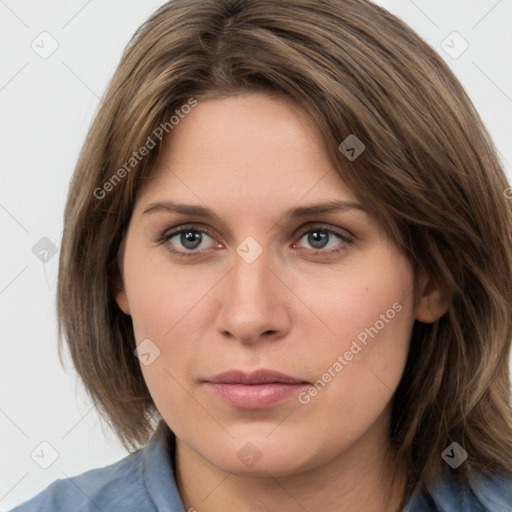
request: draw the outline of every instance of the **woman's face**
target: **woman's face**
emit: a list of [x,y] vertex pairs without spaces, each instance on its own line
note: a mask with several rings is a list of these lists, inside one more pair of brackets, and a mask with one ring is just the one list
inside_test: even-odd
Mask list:
[[415,311],[413,301],[413,271],[411,263],[359,205],[330,162],[320,137],[300,108],[290,102],[252,93],[220,100],[201,101],[173,129],[163,147],[152,177],[139,193],[120,256],[124,287],[117,295],[117,303],[132,319],[144,377],[158,410],[183,445],[218,468],[235,473],[284,475],[321,466],[371,439],[386,443],[391,398],[403,373]]

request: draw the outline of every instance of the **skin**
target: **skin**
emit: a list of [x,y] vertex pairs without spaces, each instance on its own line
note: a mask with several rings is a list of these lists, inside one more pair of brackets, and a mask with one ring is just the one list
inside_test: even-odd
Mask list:
[[[141,365],[143,375],[158,410],[177,437],[177,481],[185,508],[208,512],[231,510],[256,511],[338,510],[363,511],[397,510],[404,483],[402,472],[392,488],[384,454],[389,445],[390,400],[403,374],[414,319],[432,323],[447,310],[438,290],[426,277],[420,276],[418,302],[413,304],[413,268],[411,262],[389,239],[366,212],[355,208],[287,220],[283,213],[292,208],[334,200],[357,201],[330,163],[321,137],[302,109],[290,101],[250,93],[233,97],[200,101],[166,138],[151,178],[139,192],[119,257],[122,280],[116,301],[124,313],[131,315],[137,344],[148,337],[161,353],[149,366]],[[293,396],[275,407],[249,411],[225,404],[200,380],[236,367],[246,372],[261,368],[272,369],[314,384],[351,345],[357,335],[372,325],[397,302],[403,307],[306,405]],[[220,219],[161,211],[145,212],[153,203],[171,201],[211,208]],[[197,249],[184,244],[179,234],[160,244],[162,235],[191,224],[208,231]],[[236,248],[250,235],[264,251],[250,264],[236,252]],[[236,453],[250,441],[261,458],[252,466],[242,463]],[[350,245],[331,232],[319,243],[305,228],[332,229],[352,239]],[[191,257],[179,257],[170,251],[195,252]]]

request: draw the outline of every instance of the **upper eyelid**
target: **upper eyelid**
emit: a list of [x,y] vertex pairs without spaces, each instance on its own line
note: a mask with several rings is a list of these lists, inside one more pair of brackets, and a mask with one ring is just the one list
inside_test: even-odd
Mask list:
[[[294,232],[302,233],[311,229],[317,228],[322,230],[336,232],[336,230],[341,230],[346,232],[353,236],[348,229],[339,227],[332,226],[328,223],[311,221],[304,224],[298,228],[294,228]],[[167,229],[163,232],[163,235],[168,236],[174,233],[178,233],[187,229],[200,231],[205,233],[211,236],[210,233],[212,231],[216,231],[208,227],[204,227],[199,224],[195,223],[185,223],[175,227]]]
[[347,233],[350,238],[354,237],[350,231],[345,228],[337,227],[331,227],[330,225],[323,223],[318,223],[312,222],[297,230],[301,235],[312,230],[316,228],[321,231],[325,231],[333,233],[339,236],[343,236],[337,231],[343,231]]
[[201,227],[197,225],[191,224],[189,225],[185,224],[164,231],[161,238],[163,239],[167,239],[188,230],[191,231],[197,231],[208,235],[213,238],[212,232],[206,228]]

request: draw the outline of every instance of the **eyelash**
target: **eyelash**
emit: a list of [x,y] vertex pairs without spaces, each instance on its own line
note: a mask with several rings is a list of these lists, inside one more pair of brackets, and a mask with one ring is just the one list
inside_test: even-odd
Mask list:
[[[158,240],[158,243],[162,245],[167,244],[168,241],[177,235],[186,232],[198,232],[213,238],[215,237],[207,230],[197,225],[185,225],[169,233],[168,231],[163,233]],[[334,235],[340,238],[343,244],[349,245],[353,244],[354,241],[346,235],[331,228],[326,228],[325,226],[312,224],[301,230],[298,237],[299,241],[304,235],[314,231],[317,231]],[[213,250],[187,250],[187,251],[171,249],[168,245],[167,249],[173,254],[180,257],[191,258]],[[330,256],[339,253],[347,248],[342,246],[337,248],[328,250],[316,249],[308,250],[315,255]]]

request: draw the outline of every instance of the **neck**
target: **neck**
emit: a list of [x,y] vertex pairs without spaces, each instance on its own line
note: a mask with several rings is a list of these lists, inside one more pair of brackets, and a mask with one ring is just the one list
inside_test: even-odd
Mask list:
[[398,512],[405,491],[406,473],[402,464],[397,464],[397,471],[394,480],[390,465],[390,458],[396,453],[389,445],[387,433],[388,418],[385,414],[352,446],[325,464],[308,470],[277,477],[268,472],[257,477],[241,475],[221,470],[178,439],[176,443],[176,478],[180,494],[186,510],[199,510],[203,512],[217,512],[234,509],[249,512],[264,510],[268,512],[295,512],[299,510],[321,510],[325,512],[337,512],[341,510],[360,512],[371,510],[375,512]]

